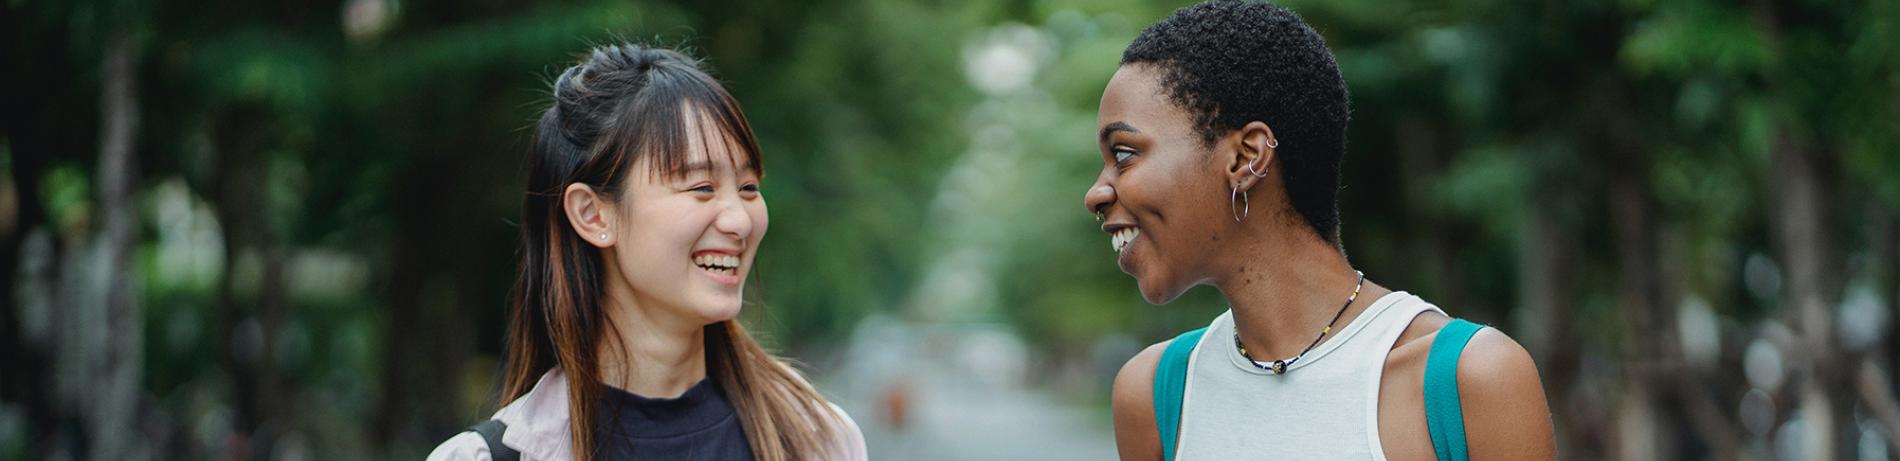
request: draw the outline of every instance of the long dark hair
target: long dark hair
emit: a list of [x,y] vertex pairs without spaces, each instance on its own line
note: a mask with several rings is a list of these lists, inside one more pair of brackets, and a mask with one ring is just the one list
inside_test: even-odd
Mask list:
[[[627,175],[642,158],[651,158],[655,175],[684,175],[691,132],[682,117],[690,110],[717,125],[743,151],[752,166],[763,173],[758,143],[736,101],[690,57],[670,50],[623,44],[593,48],[584,61],[567,69],[553,82],[553,103],[541,116],[536,127],[520,231],[522,241],[520,271],[514,288],[502,406],[527,393],[544,373],[558,366],[567,374],[572,448],[577,460],[594,458],[594,429],[602,388],[597,348],[612,330],[603,301],[604,265],[602,251],[576,236],[562,205],[562,193],[569,184],[587,184],[610,200],[618,198]],[[706,325],[704,337],[708,372],[732,401],[755,455],[762,461],[821,457],[835,433],[830,407],[813,388],[754,341],[735,319]]]

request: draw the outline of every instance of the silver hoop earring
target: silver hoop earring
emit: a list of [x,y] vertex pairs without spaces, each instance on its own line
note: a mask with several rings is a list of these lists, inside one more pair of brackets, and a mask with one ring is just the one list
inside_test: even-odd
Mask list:
[[1234,218],[1238,224],[1245,217],[1250,215],[1250,200],[1246,194],[1239,194],[1237,184],[1230,195],[1230,209],[1234,214]]
[[[1249,162],[1247,165],[1249,172],[1258,178],[1264,178],[1267,173],[1267,169],[1263,166],[1259,172],[1254,172],[1253,163]],[[1265,145],[1271,149],[1277,149],[1279,144],[1276,139],[1270,138]]]
[[1247,165],[1248,170],[1250,174],[1257,178],[1262,178],[1266,177],[1267,169],[1263,167],[1260,172],[1255,172],[1253,167],[1253,163],[1249,162]]

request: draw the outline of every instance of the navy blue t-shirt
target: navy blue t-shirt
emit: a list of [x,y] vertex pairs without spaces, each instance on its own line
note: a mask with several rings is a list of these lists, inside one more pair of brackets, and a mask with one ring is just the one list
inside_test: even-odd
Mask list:
[[648,460],[753,460],[753,454],[737,414],[719,387],[707,378],[701,381],[676,398],[648,398],[609,386],[604,386],[602,405],[596,426],[596,438],[603,460],[641,459]]

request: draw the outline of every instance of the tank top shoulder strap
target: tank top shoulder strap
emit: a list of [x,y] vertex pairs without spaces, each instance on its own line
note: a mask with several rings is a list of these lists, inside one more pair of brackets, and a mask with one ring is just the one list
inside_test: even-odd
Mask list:
[[1463,416],[1457,384],[1457,365],[1462,352],[1469,340],[1485,326],[1460,319],[1453,319],[1438,332],[1429,351],[1423,378],[1423,395],[1429,435],[1438,461],[1466,461],[1468,457]]
[[1178,440],[1178,433],[1183,407],[1183,400],[1190,361],[1193,352],[1207,328],[1202,328],[1180,334],[1165,348],[1157,364],[1153,384],[1153,404],[1156,426],[1160,438],[1165,461],[1172,461]]

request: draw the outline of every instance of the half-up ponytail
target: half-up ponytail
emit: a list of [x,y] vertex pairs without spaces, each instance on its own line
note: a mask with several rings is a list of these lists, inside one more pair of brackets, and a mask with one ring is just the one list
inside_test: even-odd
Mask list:
[[[569,184],[584,183],[610,199],[617,197],[630,170],[646,155],[661,175],[684,174],[689,133],[683,118],[689,108],[705,115],[741,147],[751,164],[761,169],[758,144],[735,100],[691,58],[670,50],[627,44],[592,48],[586,60],[563,71],[553,82],[552,103],[536,124],[521,224],[520,270],[513,291],[502,406],[530,392],[541,376],[558,367],[567,375],[570,435],[575,458],[587,461],[598,451],[593,435],[603,388],[598,347],[609,331],[603,296],[604,264],[602,251],[575,234],[562,205],[562,193]],[[823,459],[838,431],[830,407],[808,383],[762,348],[735,319],[706,325],[704,337],[708,371],[731,400],[758,460]]]

